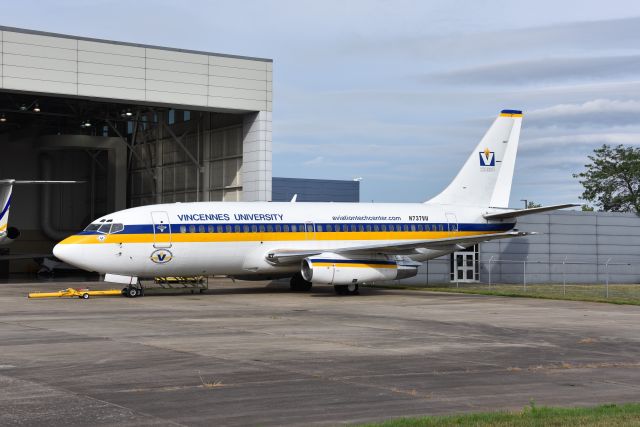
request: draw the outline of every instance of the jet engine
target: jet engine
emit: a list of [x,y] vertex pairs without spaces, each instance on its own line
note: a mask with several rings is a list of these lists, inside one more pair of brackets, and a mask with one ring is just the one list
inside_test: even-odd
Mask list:
[[0,244],[6,243],[10,243],[11,241],[16,239],[21,235],[20,230],[14,227],[8,227],[5,233],[0,233]]
[[366,282],[374,282],[401,279],[416,276],[419,264],[404,257],[389,257],[381,255],[375,256],[360,256],[346,257],[333,253],[322,253],[322,254],[302,259],[301,272],[304,280],[315,284],[344,285],[356,284]]

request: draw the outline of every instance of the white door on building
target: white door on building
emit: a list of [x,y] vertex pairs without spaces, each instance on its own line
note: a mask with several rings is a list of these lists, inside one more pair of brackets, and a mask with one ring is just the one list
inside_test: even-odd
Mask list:
[[465,282],[469,283],[478,281],[477,268],[477,252],[473,251],[467,251],[465,252],[454,252],[453,257],[453,261],[452,282]]

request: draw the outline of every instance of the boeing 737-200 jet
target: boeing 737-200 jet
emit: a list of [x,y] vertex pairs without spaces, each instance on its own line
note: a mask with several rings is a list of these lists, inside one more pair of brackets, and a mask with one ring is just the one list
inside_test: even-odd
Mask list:
[[89,225],[85,230],[62,241],[54,249],[55,256],[68,263],[84,269],[106,274],[105,280],[123,283],[136,283],[138,278],[204,275],[227,275],[238,279],[255,280],[291,277],[291,290],[309,290],[313,284],[333,285],[338,294],[356,294],[359,284],[414,277],[421,262],[469,247],[483,241],[524,236],[531,233],[515,231],[515,221],[518,216],[575,206],[570,204],[518,210],[508,208],[523,113],[517,110],[503,110],[448,187],[434,198],[424,203],[334,203],[206,202],[162,204],[131,208],[101,217]]

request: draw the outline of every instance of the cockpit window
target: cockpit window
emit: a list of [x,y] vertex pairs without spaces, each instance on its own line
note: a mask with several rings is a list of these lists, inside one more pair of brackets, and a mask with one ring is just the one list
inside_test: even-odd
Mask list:
[[120,223],[113,223],[110,232],[111,234],[120,232],[124,229],[124,225]]
[[108,234],[110,230],[111,224],[112,223],[105,223],[101,225],[97,231],[101,233],[103,233]]
[[88,225],[83,231],[90,232],[96,232],[106,234],[111,234],[120,232],[124,230],[124,225],[121,223],[115,223],[106,222],[102,223],[93,223]]

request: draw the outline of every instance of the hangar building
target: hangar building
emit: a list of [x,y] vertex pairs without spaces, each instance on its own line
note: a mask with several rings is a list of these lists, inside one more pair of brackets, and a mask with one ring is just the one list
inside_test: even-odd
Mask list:
[[[94,39],[5,27],[0,27],[0,142],[3,152],[0,162],[1,178],[31,179],[82,180],[82,185],[21,186],[14,189],[10,221],[23,234],[11,247],[14,252],[48,252],[55,241],[85,226],[91,219],[112,211],[150,203],[221,200],[228,201],[271,201],[271,164],[272,60]],[[12,270],[20,270],[19,263],[13,262]]]

